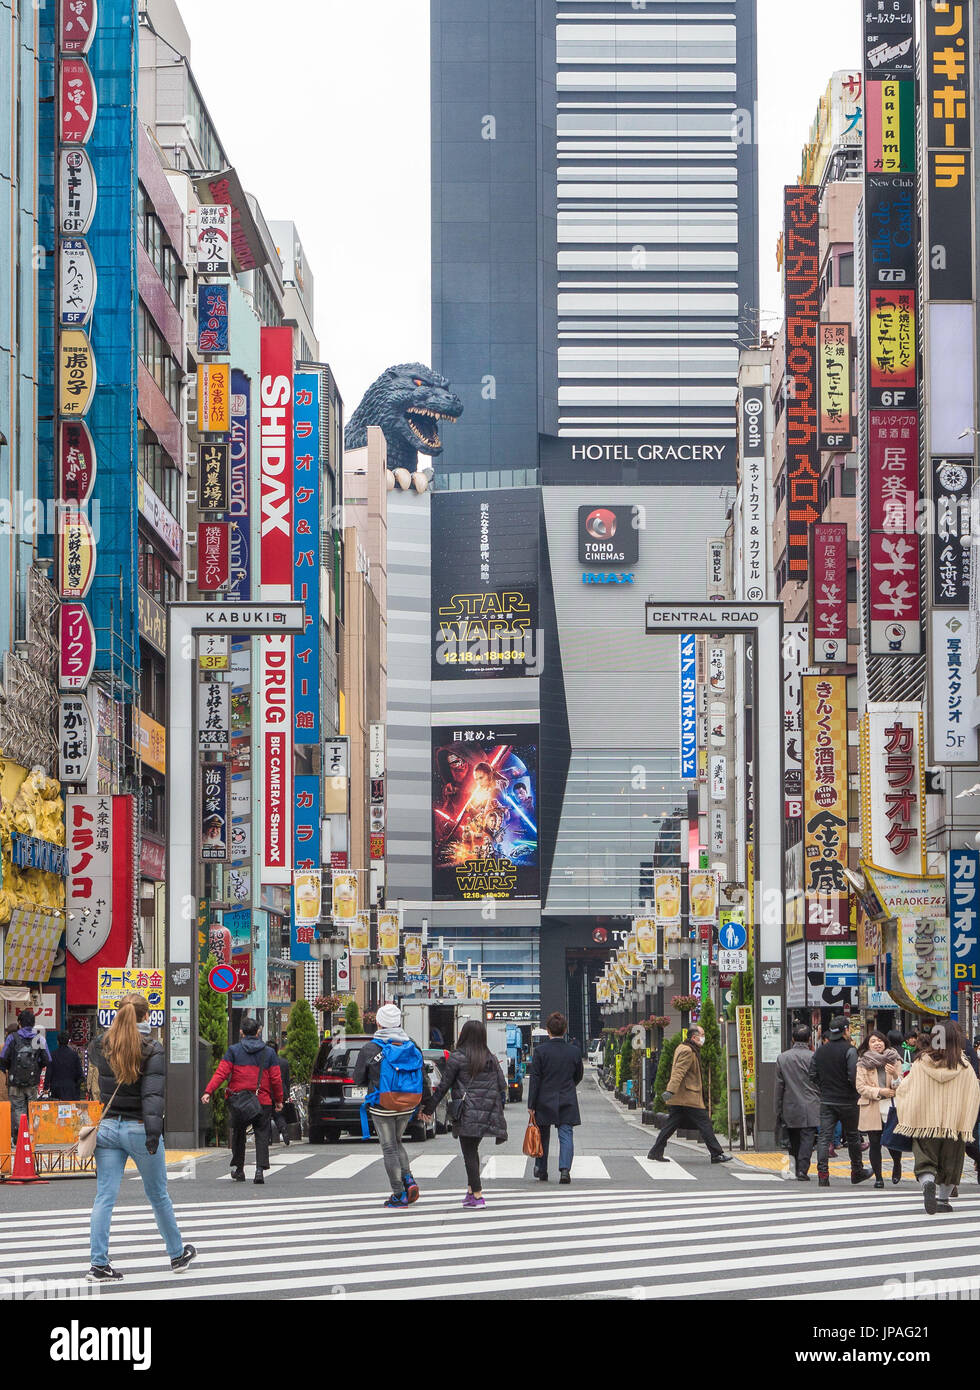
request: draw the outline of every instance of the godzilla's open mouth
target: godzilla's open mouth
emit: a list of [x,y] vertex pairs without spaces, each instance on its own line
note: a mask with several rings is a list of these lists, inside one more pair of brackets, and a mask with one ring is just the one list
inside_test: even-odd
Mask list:
[[438,430],[438,420],[454,420],[453,415],[417,407],[406,409],[406,415],[410,428],[425,449],[432,450],[442,449],[442,443]]

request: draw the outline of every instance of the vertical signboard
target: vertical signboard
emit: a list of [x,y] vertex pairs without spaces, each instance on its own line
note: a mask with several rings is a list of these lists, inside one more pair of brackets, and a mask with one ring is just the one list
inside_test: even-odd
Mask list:
[[957,611],[934,611],[931,616],[932,728],[932,763],[950,765],[964,764],[973,765],[978,761],[978,735],[971,712],[974,684],[970,612],[964,609]]
[[974,298],[973,191],[973,163],[971,6],[968,0],[931,0],[923,6],[923,24],[926,48],[923,98],[927,152],[924,198],[929,254],[927,261],[929,298],[934,301],[969,301]]
[[133,939],[135,799],[131,796],[67,796],[66,801],[66,840],[68,856],[66,951],[67,999],[68,1006],[96,1006],[98,989],[98,972],[101,967],[123,968],[128,962]]
[[206,763],[201,766],[200,832],[199,837],[201,861],[209,863],[226,862],[229,858],[230,825],[228,788],[229,784],[229,770],[227,765],[218,763]]
[[820,249],[819,244],[819,190],[813,186],[793,186],[784,189],[784,260],[786,339],[786,376],[793,389],[787,392],[786,491],[786,549],[789,580],[806,580],[808,566],[809,526],[820,518],[820,449],[817,389]]
[[916,507],[921,493],[918,448],[920,314],[916,286],[918,252],[915,111],[916,62],[914,0],[864,0],[865,118],[865,238],[866,332],[862,371],[865,389],[867,451],[864,455],[861,560],[869,654],[872,658],[915,656],[923,651],[920,539],[915,529]]
[[259,675],[260,709],[259,718],[261,797],[263,832],[262,882],[287,884],[291,881],[292,861],[293,746],[292,741],[292,643],[287,635],[276,635],[259,639]]
[[818,940],[848,935],[848,885],[844,873],[848,849],[847,816],[847,689],[845,676],[806,675],[802,676],[804,756],[804,882],[808,939]]
[[802,672],[808,663],[808,625],[804,623],[784,624],[783,660],[784,810],[787,819],[801,819],[803,811],[803,760]]
[[969,608],[970,573],[973,562],[970,529],[970,499],[973,485],[974,467],[972,458],[932,458],[932,497],[935,514],[936,529],[932,544],[932,607]]
[[293,793],[293,859],[295,870],[293,877],[293,897],[290,938],[290,959],[297,962],[312,960],[313,929],[320,916],[321,873],[320,866],[320,780],[317,775],[304,775],[295,777]]
[[742,387],[740,394],[741,444],[740,449],[742,514],[741,555],[742,559],[741,598],[751,602],[764,601],[768,596],[767,526],[766,411],[765,391],[763,387]]
[[234,369],[231,375],[230,486],[230,578],[227,593],[228,601],[239,602],[251,598],[250,533],[250,427],[251,405],[250,399],[251,383],[242,371]]
[[812,579],[809,602],[810,609],[809,622],[812,646],[811,662],[818,665],[846,664],[848,657],[847,544],[847,527],[845,523],[816,523],[812,529],[811,558]]
[[321,379],[318,372],[302,372],[294,376],[294,424],[293,495],[294,549],[293,597],[305,606],[305,632],[294,640],[294,696],[293,727],[295,744],[318,744],[320,737],[320,585],[319,562],[320,513],[320,435]]
[[697,757],[697,680],[696,676],[697,636],[693,634],[682,634],[679,638],[680,660],[680,776],[682,780],[692,780],[698,776]]
[[[229,285],[201,284],[198,290],[198,349],[202,353],[226,354],[229,350]],[[201,209],[202,213],[212,209]]]
[[926,824],[924,718],[921,705],[910,703],[882,704],[870,703],[860,725],[860,748],[864,858],[887,873],[920,876],[926,872]]
[[851,372],[851,347],[850,326],[846,324],[821,323],[819,327],[820,449],[846,452],[853,448],[851,406],[852,393]]
[[955,1007],[957,994],[966,989],[976,992],[980,985],[980,851],[962,848],[950,850],[948,870],[950,922],[950,947],[952,999]]

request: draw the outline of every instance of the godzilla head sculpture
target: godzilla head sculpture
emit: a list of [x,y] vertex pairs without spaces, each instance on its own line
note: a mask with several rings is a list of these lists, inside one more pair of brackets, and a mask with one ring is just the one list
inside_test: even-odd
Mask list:
[[388,483],[389,491],[397,485],[406,490],[414,484],[417,491],[424,492],[430,476],[419,469],[417,454],[423,453],[435,458],[441,454],[443,445],[439,432],[439,421],[455,421],[461,414],[464,407],[445,378],[419,363],[390,366],[369,388],[348,423],[345,432],[345,448],[356,449],[367,445],[367,427],[374,424],[382,429],[387,443]]

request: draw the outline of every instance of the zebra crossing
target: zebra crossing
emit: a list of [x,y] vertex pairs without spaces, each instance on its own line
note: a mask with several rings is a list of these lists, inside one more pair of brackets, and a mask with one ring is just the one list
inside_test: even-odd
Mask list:
[[[350,1181],[363,1175],[380,1176],[384,1165],[380,1150],[374,1145],[367,1149],[358,1148],[324,1164],[320,1154],[311,1154],[308,1149],[296,1152],[272,1151],[268,1178],[288,1169],[290,1176],[310,1181]],[[656,1182],[697,1181],[697,1173],[689,1170],[673,1159],[666,1163],[657,1163],[638,1155],[622,1155],[615,1158],[575,1154],[572,1170],[574,1182],[617,1181],[635,1182],[639,1172]],[[458,1185],[463,1180],[463,1164],[458,1149],[412,1154],[412,1173],[419,1181],[445,1178]],[[534,1161],[521,1154],[494,1154],[484,1157],[480,1174],[486,1182],[530,1180]],[[781,1175],[751,1172],[733,1163],[726,1171],[736,1179],[781,1181]],[[246,1171],[250,1172],[255,1163],[251,1148],[246,1157]],[[217,1176],[219,1181],[231,1182],[231,1174],[226,1171]],[[557,1178],[555,1156],[551,1157],[552,1180]],[[295,1171],[300,1163],[308,1166],[310,1171]],[[170,1178],[188,1175],[179,1169]]]
[[[183,1237],[198,1247],[198,1258],[182,1275],[171,1274],[149,1207],[143,1202],[119,1204],[114,1217],[110,1255],[124,1282],[94,1289],[98,1301],[253,1298],[340,1300],[449,1298],[818,1299],[886,1300],[914,1297],[928,1278],[980,1283],[975,1266],[980,1193],[960,1197],[951,1214],[926,1217],[917,1192],[810,1191],[784,1185],[780,1190],[734,1187],[725,1190],[501,1188],[490,1191],[485,1210],[462,1210],[458,1193],[433,1192],[404,1212],[385,1211],[377,1195],[317,1193],[175,1203]],[[83,1275],[88,1263],[88,1208],[24,1211],[0,1217],[0,1298]],[[844,1262],[840,1251],[860,1239],[860,1258]]]

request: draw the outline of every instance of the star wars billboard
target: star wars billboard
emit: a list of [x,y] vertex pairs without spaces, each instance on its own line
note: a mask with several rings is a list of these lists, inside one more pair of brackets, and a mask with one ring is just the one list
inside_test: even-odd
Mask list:
[[539,862],[537,772],[538,725],[499,728],[489,724],[482,728],[438,728],[432,733],[433,897],[434,901],[465,902],[536,900],[539,896]]

